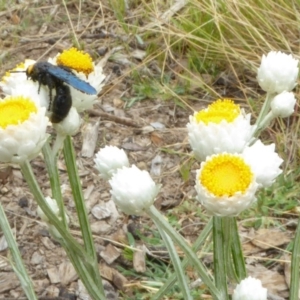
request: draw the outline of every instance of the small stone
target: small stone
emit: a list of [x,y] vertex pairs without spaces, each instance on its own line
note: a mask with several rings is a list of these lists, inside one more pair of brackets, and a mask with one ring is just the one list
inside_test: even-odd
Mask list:
[[32,256],[31,259],[30,263],[34,265],[37,265],[42,263],[44,259],[45,258],[41,255],[40,254],[38,251],[35,251]]
[[78,280],[78,299],[85,300],[92,300],[91,298],[87,292],[87,291],[81,280]]
[[22,208],[28,207],[28,201],[27,197],[21,197],[18,202],[18,205]]
[[92,208],[91,212],[96,219],[100,220],[105,219],[109,217],[110,217],[111,213],[108,208],[104,205],[98,205],[100,204],[96,205]]
[[91,224],[91,229],[93,233],[98,234],[108,234],[111,229],[111,225],[107,224],[107,222],[103,221],[97,221]]
[[47,294],[47,296],[55,298],[58,298],[60,290],[56,286],[52,285],[51,285],[46,288]]

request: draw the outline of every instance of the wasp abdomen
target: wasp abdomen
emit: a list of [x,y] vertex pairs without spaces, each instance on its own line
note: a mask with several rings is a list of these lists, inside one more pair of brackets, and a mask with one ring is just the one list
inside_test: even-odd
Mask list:
[[51,113],[50,120],[53,123],[58,123],[62,121],[68,114],[71,108],[72,104],[72,100],[70,90],[70,88],[66,85],[62,83],[56,85],[56,94],[51,104],[50,109]]

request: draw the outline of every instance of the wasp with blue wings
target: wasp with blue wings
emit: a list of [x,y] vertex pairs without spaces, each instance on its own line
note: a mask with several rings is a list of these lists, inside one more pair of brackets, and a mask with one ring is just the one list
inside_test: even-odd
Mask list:
[[[87,82],[79,78],[74,74],[70,68],[62,66],[55,66],[48,62],[37,62],[27,68],[26,72],[27,78],[39,83],[38,91],[39,93],[41,85],[46,85],[49,89],[49,109],[52,113],[50,120],[54,123],[59,123],[67,116],[72,105],[72,100],[69,86],[65,85],[65,83],[80,91],[81,92],[92,95],[96,95],[98,91]],[[52,90],[55,88],[56,94],[53,100],[52,96]]]

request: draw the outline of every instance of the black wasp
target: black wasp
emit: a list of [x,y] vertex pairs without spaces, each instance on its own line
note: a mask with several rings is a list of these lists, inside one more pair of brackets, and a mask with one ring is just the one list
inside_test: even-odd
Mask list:
[[[41,85],[46,85],[49,89],[49,109],[52,113],[50,118],[51,122],[55,123],[59,123],[67,116],[72,105],[72,100],[69,86],[65,85],[65,83],[80,91],[81,92],[92,95],[96,95],[98,91],[87,82],[79,78],[74,74],[70,68],[62,66],[55,66],[48,62],[37,62],[27,68],[26,72],[27,78],[39,83],[38,91],[39,93]],[[56,94],[53,100],[52,96],[52,90],[55,88]]]

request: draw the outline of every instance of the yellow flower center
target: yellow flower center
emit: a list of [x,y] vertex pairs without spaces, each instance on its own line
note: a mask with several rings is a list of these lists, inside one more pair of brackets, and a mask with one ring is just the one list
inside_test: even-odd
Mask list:
[[91,56],[88,54],[73,47],[68,50],[64,50],[57,58],[57,65],[60,65],[68,67],[77,71],[78,72],[83,72],[87,77],[94,70],[93,63]]
[[20,68],[20,69],[24,69],[25,71],[25,64],[26,63],[22,62],[18,64],[17,64],[15,68],[12,70],[16,70]]
[[202,121],[203,123],[207,124],[211,122],[212,123],[218,124],[223,120],[224,120],[230,123],[234,121],[240,114],[240,109],[239,105],[236,105],[232,100],[228,99],[218,99],[218,100],[211,104],[206,109],[199,111],[196,115],[195,113],[195,118],[198,123]]
[[253,179],[253,174],[250,168],[241,157],[233,154],[220,154],[215,156],[210,160],[206,162],[199,177],[201,184],[211,193],[218,197],[230,197],[239,192],[243,194],[247,190]]
[[20,96],[18,97],[8,97],[3,100],[0,101],[0,128],[4,129],[9,125],[16,125],[21,123],[27,120],[29,117],[31,113],[35,113],[37,112],[37,108],[34,102],[27,98]]

